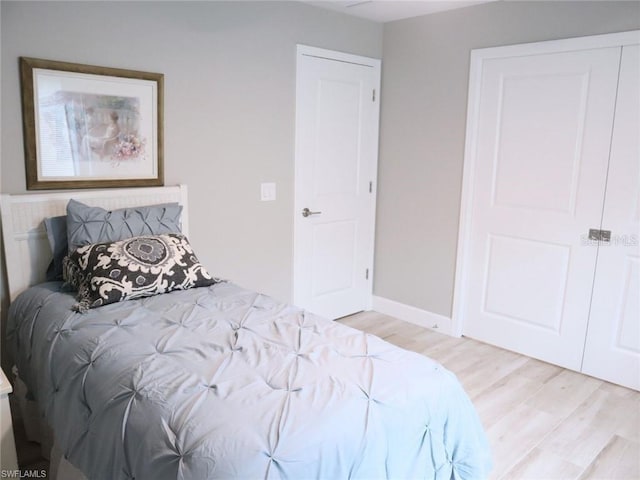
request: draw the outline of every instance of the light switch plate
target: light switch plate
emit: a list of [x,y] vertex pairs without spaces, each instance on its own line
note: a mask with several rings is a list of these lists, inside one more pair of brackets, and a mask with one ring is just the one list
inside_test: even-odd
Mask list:
[[268,183],[261,183],[261,201],[276,201],[276,184],[272,182]]

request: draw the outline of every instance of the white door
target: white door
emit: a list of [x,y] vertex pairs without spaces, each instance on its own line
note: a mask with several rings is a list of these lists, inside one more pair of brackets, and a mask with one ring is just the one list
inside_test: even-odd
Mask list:
[[640,390],[640,173],[640,46],[623,47],[619,84],[604,211],[601,229],[611,231],[611,239],[607,242],[600,242],[587,339],[582,372]]
[[313,312],[332,319],[367,309],[371,301],[378,135],[380,61],[303,46],[299,46],[297,58],[294,244],[294,303]]
[[517,55],[483,61],[475,130],[471,132],[475,139],[475,151],[470,153],[473,166],[473,186],[468,257],[462,304],[463,333],[474,338],[575,370],[580,370],[588,318],[597,248],[587,244],[587,234],[590,228],[599,228],[601,217],[616,93],[620,47],[565,52]]

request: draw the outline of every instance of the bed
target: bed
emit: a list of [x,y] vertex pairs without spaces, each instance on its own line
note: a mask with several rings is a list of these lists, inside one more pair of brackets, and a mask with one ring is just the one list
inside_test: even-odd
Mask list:
[[203,286],[114,303],[78,312],[76,294],[64,290],[62,281],[41,281],[51,254],[41,225],[43,218],[63,214],[69,198],[108,209],[175,202],[182,204],[182,233],[188,234],[185,186],[136,189],[6,196],[1,199],[3,230],[11,303],[7,327],[7,341],[17,368],[16,389],[24,415],[35,417],[43,426],[30,426],[30,435],[52,447],[51,464],[52,478],[128,479],[289,478],[366,478],[486,479],[491,463],[486,437],[473,406],[454,375],[432,360],[394,346],[378,338],[225,281],[215,281]]

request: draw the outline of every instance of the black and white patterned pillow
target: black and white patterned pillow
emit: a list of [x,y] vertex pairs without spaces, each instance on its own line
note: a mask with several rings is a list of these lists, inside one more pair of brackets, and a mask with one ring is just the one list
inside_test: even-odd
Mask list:
[[211,285],[217,282],[198,261],[186,237],[181,234],[164,234],[152,236],[139,236],[119,241],[93,244],[80,247],[65,258],[64,265],[65,280],[72,286],[78,289],[77,302],[74,308],[79,311],[125,300],[150,296],[172,291]]

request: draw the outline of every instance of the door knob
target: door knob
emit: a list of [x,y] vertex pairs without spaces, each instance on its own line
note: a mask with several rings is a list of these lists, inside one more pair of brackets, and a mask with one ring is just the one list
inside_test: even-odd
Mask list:
[[302,213],[303,217],[307,217],[313,215],[318,215],[322,213],[323,212],[317,211],[318,212],[311,211],[307,208],[305,207],[302,211]]
[[589,239],[590,240],[606,242],[610,242],[611,240],[611,231],[605,230],[593,229],[589,229],[588,237]]

